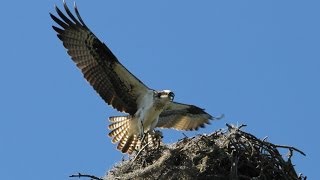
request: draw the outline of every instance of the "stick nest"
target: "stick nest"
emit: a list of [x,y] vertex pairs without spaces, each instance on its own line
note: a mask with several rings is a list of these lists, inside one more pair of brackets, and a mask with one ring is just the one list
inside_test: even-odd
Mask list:
[[[162,144],[156,149],[150,150],[145,149],[131,159],[123,161],[112,169],[108,173],[103,179],[215,179],[219,180],[226,179],[266,179],[303,180],[307,178],[301,174],[297,175],[291,160],[294,151],[298,152],[305,156],[303,152],[293,147],[272,144],[266,141],[266,138],[261,140],[252,135],[241,130],[245,125],[239,127],[235,127],[227,124],[227,128],[223,130],[219,130],[209,135],[200,135],[190,138],[185,138],[172,145],[167,146]],[[283,158],[279,152],[278,148],[283,148],[289,151],[287,157]]]

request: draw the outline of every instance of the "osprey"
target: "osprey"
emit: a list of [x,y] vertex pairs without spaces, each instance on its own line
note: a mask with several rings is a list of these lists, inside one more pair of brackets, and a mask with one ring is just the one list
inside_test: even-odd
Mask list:
[[109,135],[114,143],[118,142],[117,149],[130,154],[144,143],[145,137],[148,144],[152,144],[155,139],[159,139],[159,134],[153,129],[158,128],[172,128],[178,130],[196,130],[200,127],[204,127],[213,117],[197,106],[174,102],[174,93],[169,90],[162,90],[160,91],[149,88],[122,65],[108,47],[95,36],[86,25],[82,19],[75,4],[74,3],[75,16],[71,12],[63,0],[64,7],[66,14],[62,12],[55,6],[58,17],[50,13],[51,18],[61,27],[52,26],[57,33],[58,38],[61,40],[68,53],[77,66],[82,72],[85,78],[106,103],[121,112],[127,113],[127,115],[110,117],[111,124],[109,126],[110,131]]

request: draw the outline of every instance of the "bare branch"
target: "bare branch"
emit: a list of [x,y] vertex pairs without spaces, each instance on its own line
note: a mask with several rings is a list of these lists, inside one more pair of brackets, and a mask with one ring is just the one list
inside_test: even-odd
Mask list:
[[93,180],[104,180],[101,178],[97,177],[93,175],[90,175],[78,173],[79,174],[68,176],[71,177],[75,177],[79,178],[83,177],[90,178]]

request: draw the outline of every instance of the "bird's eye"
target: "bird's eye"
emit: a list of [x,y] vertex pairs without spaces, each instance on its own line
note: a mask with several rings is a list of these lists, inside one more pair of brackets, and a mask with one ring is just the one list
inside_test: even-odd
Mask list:
[[173,102],[175,95],[173,92],[172,93],[171,91],[168,95]]

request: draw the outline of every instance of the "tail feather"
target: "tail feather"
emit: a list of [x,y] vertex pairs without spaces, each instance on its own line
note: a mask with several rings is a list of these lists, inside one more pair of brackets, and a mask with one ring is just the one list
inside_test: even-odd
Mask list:
[[158,147],[161,141],[162,137],[163,137],[161,132],[159,131],[150,131],[152,132],[148,132],[146,140],[147,142],[145,143],[148,143],[148,147],[150,148],[154,148]]
[[136,145],[138,141],[138,139],[137,135],[131,135],[129,136],[127,135],[123,137],[120,141],[117,147],[117,149],[119,149],[122,153],[126,153],[131,154],[135,149],[136,151]]
[[109,136],[113,138],[112,141],[114,143],[118,142],[119,141],[127,134],[128,134],[128,131],[130,127],[128,122],[124,122],[126,123],[123,123],[123,125],[113,130],[109,133]]
[[113,130],[123,126],[125,124],[129,121],[130,121],[132,117],[130,116],[113,116],[115,117],[111,117],[109,118],[110,122],[113,122],[108,126],[109,130]]
[[131,116],[118,116],[116,117],[110,117],[109,120],[114,123],[109,125],[109,127],[108,128],[112,131],[107,135],[112,138],[112,142],[115,143],[119,141],[127,134],[128,134],[128,129],[130,128],[130,124],[129,121],[131,120]]
[[151,148],[156,147],[156,143],[155,140],[156,142],[155,134],[151,133],[148,133],[147,138],[148,147]]
[[130,145],[128,151],[127,149],[127,153],[131,154],[133,151],[137,150],[136,145],[139,140],[138,136],[136,135],[134,135],[134,138]]
[[130,154],[136,149],[136,145],[138,141],[139,130],[135,129],[136,128],[132,125],[138,123],[132,123],[133,119],[132,116],[116,116],[114,117],[110,117],[109,119],[112,123],[107,127],[112,131],[108,134],[112,139],[113,144],[114,143],[119,142],[117,146],[117,149],[124,153],[128,153]]
[[112,122],[111,123],[108,127],[111,131],[108,135],[112,138],[112,142],[115,143],[119,142],[117,146],[117,149],[121,151],[122,153],[126,153],[130,154],[134,151],[139,149],[146,145],[147,147],[152,149],[158,147],[160,143],[162,136],[161,132],[157,131],[150,131],[146,132],[145,137],[142,141],[141,136],[142,131],[140,126],[139,121],[137,118],[133,118],[133,116],[113,116],[115,117],[111,117],[108,119]]
[[112,143],[115,143],[119,141],[127,134],[128,134],[126,129],[122,130],[120,129],[115,130],[117,131],[111,131],[109,134],[109,136],[113,138],[112,141]]
[[109,117],[109,121],[113,123],[118,122],[119,122],[132,118],[131,115],[127,115],[129,116],[115,116]]

